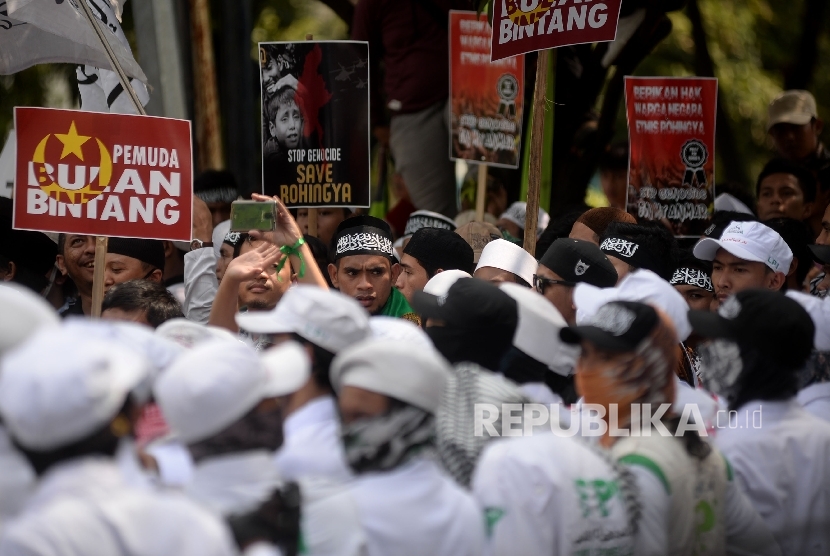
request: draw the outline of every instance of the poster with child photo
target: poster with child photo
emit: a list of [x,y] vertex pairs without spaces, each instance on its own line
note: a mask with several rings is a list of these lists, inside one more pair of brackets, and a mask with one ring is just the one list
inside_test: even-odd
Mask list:
[[369,174],[370,162],[369,91],[369,43],[354,41],[259,42],[262,107],[262,142],[263,194],[278,195],[288,207],[351,206],[368,207],[370,202]]

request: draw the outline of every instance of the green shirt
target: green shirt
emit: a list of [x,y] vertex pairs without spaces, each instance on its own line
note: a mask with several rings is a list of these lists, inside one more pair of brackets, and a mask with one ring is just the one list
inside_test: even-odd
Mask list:
[[420,318],[414,311],[403,294],[398,289],[393,287],[390,295],[387,301],[378,314],[378,315],[402,318],[410,321],[420,326]]

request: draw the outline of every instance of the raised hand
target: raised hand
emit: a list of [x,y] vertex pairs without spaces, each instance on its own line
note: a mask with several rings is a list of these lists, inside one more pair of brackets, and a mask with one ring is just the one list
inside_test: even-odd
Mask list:
[[223,281],[227,279],[236,282],[241,282],[255,278],[278,263],[282,255],[278,247],[271,243],[265,243],[237,257],[230,262],[224,274]]

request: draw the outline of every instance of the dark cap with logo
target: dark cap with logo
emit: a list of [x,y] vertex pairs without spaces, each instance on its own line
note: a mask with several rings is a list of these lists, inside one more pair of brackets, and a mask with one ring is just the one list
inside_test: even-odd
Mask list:
[[514,328],[518,322],[518,308],[515,300],[494,285],[486,281],[477,279],[462,279],[456,281],[450,288],[445,297],[439,297],[420,291],[414,292],[412,306],[423,319],[430,318],[442,320],[451,326],[470,330],[481,329],[490,329],[501,325]]
[[756,350],[783,367],[793,369],[803,365],[812,351],[815,327],[811,318],[805,309],[797,302],[781,293],[762,289],[751,289],[742,291],[730,297],[720,305],[716,313],[704,311],[690,311],[687,316],[695,332],[704,337],[732,339],[743,347]]
[[627,352],[634,351],[639,345],[656,327],[660,323],[660,319],[655,309],[649,305],[637,302],[625,301],[614,301],[604,305],[588,320],[581,325],[564,328],[560,330],[560,337],[563,342],[571,344],[578,344],[585,340],[603,351],[618,352]]
[[583,282],[602,288],[612,287],[617,283],[618,277],[616,270],[598,246],[588,241],[568,238],[560,238],[553,242],[539,262],[565,280],[576,283]]

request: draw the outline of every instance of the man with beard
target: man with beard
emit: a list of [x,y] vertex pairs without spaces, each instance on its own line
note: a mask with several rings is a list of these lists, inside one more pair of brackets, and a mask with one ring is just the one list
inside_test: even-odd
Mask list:
[[724,301],[716,313],[690,312],[689,318],[696,332],[713,340],[700,348],[704,386],[727,400],[731,414],[718,432],[716,443],[730,462],[738,483],[766,522],[785,555],[824,554],[830,552],[830,491],[826,488],[830,481],[830,425],[805,411],[796,400],[798,374],[808,360],[813,347],[815,326],[807,312],[796,301],[776,292],[755,289],[740,292]]
[[406,298],[394,285],[401,271],[400,267],[393,254],[392,236],[389,226],[382,220],[369,216],[358,216],[347,219],[339,225],[332,241],[332,262],[328,267],[329,276],[334,287],[344,294],[357,300],[370,314],[404,318],[420,324],[418,317],[413,311]]
[[76,234],[60,234],[58,241],[58,253],[56,257],[56,263],[60,272],[72,280],[78,290],[78,298],[69,301],[66,309],[61,311],[61,316],[74,315],[91,315],[93,278],[95,251],[95,236]]
[[366,534],[368,554],[379,555],[477,556],[483,553],[484,524],[477,506],[471,496],[447,477],[433,457],[436,431],[436,416],[443,389],[453,370],[434,350],[417,350],[404,340],[372,339],[356,344],[337,355],[331,368],[331,382],[337,394],[343,443],[349,465],[358,476],[350,485],[350,492],[356,504],[362,527]]
[[761,222],[732,222],[724,231],[719,239],[708,237],[700,240],[693,249],[694,256],[705,261],[713,261],[712,279],[717,303],[722,303],[731,295],[748,289],[759,288],[777,291],[783,288],[793,260],[793,254],[782,237],[776,232]]
[[[285,483],[273,463],[273,453],[283,443],[283,417],[286,396],[297,390],[310,376],[310,364],[304,350],[296,343],[287,343],[268,351],[261,357],[250,348],[237,341],[201,343],[177,359],[155,383],[153,391],[164,416],[174,433],[186,444],[195,464],[192,478],[184,492],[192,499],[230,521],[239,544],[259,538],[279,547],[282,554],[295,554],[300,543],[312,554],[361,554],[363,538],[351,500],[343,490],[333,485],[327,491],[312,482]],[[260,521],[269,514],[278,514],[280,527],[265,528]]]

